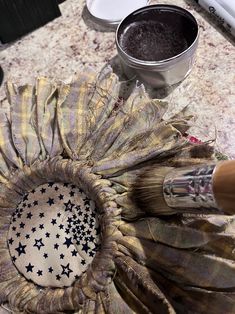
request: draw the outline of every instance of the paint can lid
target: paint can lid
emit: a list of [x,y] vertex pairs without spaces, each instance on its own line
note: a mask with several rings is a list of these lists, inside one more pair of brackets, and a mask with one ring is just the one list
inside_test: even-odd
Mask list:
[[86,2],[87,8],[90,14],[99,22],[103,24],[117,26],[121,21],[124,18],[132,12],[138,9],[147,5],[149,1],[147,0],[86,0]]

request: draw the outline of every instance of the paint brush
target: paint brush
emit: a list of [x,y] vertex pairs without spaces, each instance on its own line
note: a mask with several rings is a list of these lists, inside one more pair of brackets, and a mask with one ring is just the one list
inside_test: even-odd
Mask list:
[[139,175],[132,189],[131,197],[135,204],[141,209],[145,211],[156,215],[192,212],[200,214],[205,213],[218,213],[235,214],[235,159],[228,161],[223,161],[216,164],[197,165],[179,168],[152,166]]

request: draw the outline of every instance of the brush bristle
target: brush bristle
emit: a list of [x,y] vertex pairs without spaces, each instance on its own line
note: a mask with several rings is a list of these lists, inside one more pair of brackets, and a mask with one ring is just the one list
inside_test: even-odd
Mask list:
[[131,198],[137,207],[146,212],[157,215],[160,214],[172,214],[176,212],[171,208],[166,204],[163,193],[163,185],[164,179],[167,173],[168,173],[175,168],[170,167],[166,167],[152,166],[146,170],[137,177],[136,181],[133,186],[131,194]]

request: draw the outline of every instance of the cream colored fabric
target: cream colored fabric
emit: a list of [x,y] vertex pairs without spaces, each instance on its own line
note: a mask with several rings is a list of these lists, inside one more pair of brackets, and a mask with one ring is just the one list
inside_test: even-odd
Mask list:
[[40,186],[24,196],[13,215],[8,236],[8,244],[13,262],[20,272],[28,279],[41,286],[50,287],[61,287],[70,285],[85,271],[92,260],[98,248],[99,236],[99,231],[94,202],[88,199],[83,191],[71,184],[49,183]]

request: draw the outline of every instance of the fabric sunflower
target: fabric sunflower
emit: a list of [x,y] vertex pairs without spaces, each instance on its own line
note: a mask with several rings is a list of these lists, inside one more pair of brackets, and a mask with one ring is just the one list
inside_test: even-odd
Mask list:
[[35,86],[28,85],[17,87],[11,83],[6,84],[7,98],[1,104],[0,113],[0,303],[14,313],[169,313],[235,313],[234,216],[208,214],[200,212],[171,215],[158,215],[156,203],[156,213],[143,212],[136,208],[129,197],[132,186],[141,171],[153,164],[175,166],[205,163],[215,159],[212,148],[205,144],[191,144],[186,135],[189,118],[180,113],[169,120],[164,120],[167,103],[149,98],[142,85],[135,88],[127,99],[120,104],[119,98],[121,85],[111,68],[106,68],[98,74],[88,70],[70,84],[39,77]]

